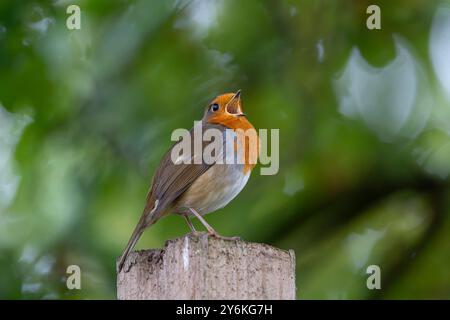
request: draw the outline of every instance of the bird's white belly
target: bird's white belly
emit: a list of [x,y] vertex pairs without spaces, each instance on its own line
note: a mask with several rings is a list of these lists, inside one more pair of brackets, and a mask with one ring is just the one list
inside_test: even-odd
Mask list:
[[178,199],[176,207],[181,211],[187,208],[192,208],[203,215],[214,211],[224,207],[239,194],[246,184],[250,175],[250,171],[244,174],[242,169],[242,165],[237,165],[215,164],[196,180],[186,192]]

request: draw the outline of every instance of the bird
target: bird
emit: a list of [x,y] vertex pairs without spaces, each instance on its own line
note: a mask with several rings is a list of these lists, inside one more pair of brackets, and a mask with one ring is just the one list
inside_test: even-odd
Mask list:
[[[163,157],[153,177],[151,185],[141,217],[135,228],[117,265],[118,272],[120,273],[129,254],[134,247],[144,231],[163,217],[171,213],[180,215],[184,217],[192,233],[198,233],[189,218],[196,217],[203,225],[211,236],[226,239],[235,239],[239,237],[223,237],[205,220],[204,215],[223,208],[239,194],[248,182],[251,173],[256,164],[259,153],[259,138],[255,128],[249,121],[242,109],[241,96],[241,89],[236,92],[222,94],[215,97],[205,108],[202,120],[198,122],[203,132],[209,129],[216,129],[223,135],[224,141],[217,150],[216,161],[211,163],[191,161],[178,161],[179,159],[172,160],[172,151],[181,141],[176,141]],[[202,150],[208,145],[208,141],[202,141]],[[200,155],[195,153],[189,156],[192,160]],[[225,135],[231,131],[231,139]],[[191,135],[195,131],[195,126],[190,131]],[[217,161],[221,156],[224,161]],[[233,149],[234,153],[229,151]]]

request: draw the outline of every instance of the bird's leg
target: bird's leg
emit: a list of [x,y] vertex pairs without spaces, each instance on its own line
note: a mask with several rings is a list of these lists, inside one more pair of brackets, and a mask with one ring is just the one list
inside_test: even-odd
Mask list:
[[240,238],[238,237],[228,237],[222,236],[209,225],[206,221],[195,209],[191,208],[188,209],[200,220],[200,221],[205,227],[207,230],[209,235],[222,239],[229,240],[240,240]]
[[183,215],[188,225],[191,230],[192,233],[194,234],[198,234],[198,233],[194,226],[190,220],[188,215],[186,214]]
[[218,236],[219,235],[206,221],[197,211],[192,208],[189,208],[189,209],[200,221],[205,227],[208,231],[209,234],[212,235]]

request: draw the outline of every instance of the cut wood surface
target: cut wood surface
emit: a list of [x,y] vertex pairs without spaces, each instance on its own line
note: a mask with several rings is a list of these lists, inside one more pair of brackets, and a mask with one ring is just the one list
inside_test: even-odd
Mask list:
[[240,240],[227,240],[215,238],[204,233],[198,235],[188,234],[182,237],[167,241],[164,249],[156,249],[131,252],[122,270],[117,276],[117,299],[296,299],[295,274],[295,256],[292,250],[286,251],[264,244],[247,242]]

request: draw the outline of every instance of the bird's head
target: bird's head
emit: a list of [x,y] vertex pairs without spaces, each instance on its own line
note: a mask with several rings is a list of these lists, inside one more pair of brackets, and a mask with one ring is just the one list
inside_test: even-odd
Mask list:
[[245,118],[245,115],[242,110],[241,101],[241,91],[239,90],[235,93],[229,93],[218,96],[211,101],[206,108],[203,118],[203,121],[208,123],[215,124],[222,124],[228,126],[225,124],[230,124],[236,121],[239,121],[240,118]]

